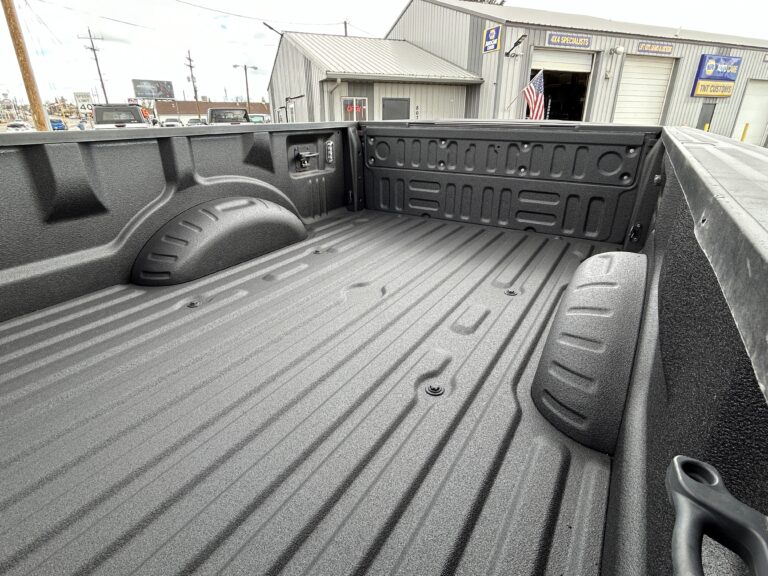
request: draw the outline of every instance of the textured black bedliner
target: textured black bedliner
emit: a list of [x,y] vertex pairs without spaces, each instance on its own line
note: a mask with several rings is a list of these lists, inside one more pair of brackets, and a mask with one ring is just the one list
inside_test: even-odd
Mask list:
[[[544,420],[533,406],[529,391],[546,328],[563,290],[581,259],[604,249],[593,243],[473,225],[367,211],[355,214],[344,212],[314,226],[307,241],[201,280],[173,287],[116,286],[0,325],[0,573],[231,573],[342,574],[347,573],[596,574],[598,566],[610,465],[607,457],[568,440]],[[440,397],[425,394],[429,383],[446,388]]]

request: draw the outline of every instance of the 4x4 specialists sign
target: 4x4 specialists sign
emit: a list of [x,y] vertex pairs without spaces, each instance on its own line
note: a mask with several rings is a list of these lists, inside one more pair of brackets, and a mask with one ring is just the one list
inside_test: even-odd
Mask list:
[[695,97],[731,97],[739,69],[743,58],[739,57],[703,54],[700,60],[691,95]]

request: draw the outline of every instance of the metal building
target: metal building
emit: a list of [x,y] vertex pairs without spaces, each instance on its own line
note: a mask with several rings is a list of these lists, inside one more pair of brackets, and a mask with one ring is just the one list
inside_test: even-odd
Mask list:
[[269,88],[275,121],[294,121],[469,118],[525,119],[528,109],[520,93],[534,74],[543,69],[547,119],[693,126],[765,146],[768,139],[768,41],[717,34],[618,22],[599,18],[453,0],[411,0],[383,40],[285,32],[279,46]]
[[716,133],[741,138],[750,143],[765,145],[768,137],[768,41],[678,29],[624,23],[598,18],[452,0],[411,0],[386,36],[390,39],[405,40],[482,78],[483,83],[467,88],[467,118],[525,118],[527,110],[524,100],[517,96],[537,71],[544,69],[545,97],[550,119],[561,119],[642,124],[670,124],[707,128]]
[[347,120],[465,118],[467,87],[482,83],[480,76],[405,41],[369,38],[285,32],[282,36],[269,84],[269,93],[275,121],[301,122]]

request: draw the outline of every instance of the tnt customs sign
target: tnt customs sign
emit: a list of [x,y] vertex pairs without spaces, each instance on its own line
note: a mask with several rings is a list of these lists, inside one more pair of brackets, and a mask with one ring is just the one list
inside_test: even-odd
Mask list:
[[637,52],[645,54],[666,55],[671,55],[673,51],[673,43],[664,42],[648,41],[641,40],[638,44]]
[[592,45],[592,36],[583,34],[577,34],[561,32],[547,32],[546,45],[552,47],[586,48],[590,48]]
[[483,49],[483,53],[493,52],[499,50],[500,46],[500,39],[501,26],[498,25],[487,28],[484,32]]
[[731,97],[739,69],[743,58],[739,57],[703,54],[700,60],[691,95],[695,97]]

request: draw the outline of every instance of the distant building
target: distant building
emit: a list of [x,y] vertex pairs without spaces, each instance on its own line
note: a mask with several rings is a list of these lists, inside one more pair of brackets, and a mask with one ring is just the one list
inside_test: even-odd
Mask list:
[[[200,101],[199,104],[194,101],[172,100],[159,100],[155,102],[155,112],[159,120],[163,121],[169,118],[180,118],[185,124],[189,119],[198,118],[198,107],[201,119],[205,119],[209,108],[246,108],[245,102],[222,102]],[[250,105],[249,113],[272,115],[269,103],[256,102],[251,102]]]
[[289,33],[283,34],[269,87],[276,121],[279,106],[286,107],[286,97],[304,94],[304,99],[288,101],[289,121],[312,121],[354,119],[360,110],[365,118],[375,120],[392,118],[427,119],[453,118],[520,119],[527,117],[527,106],[520,94],[533,75],[543,69],[546,113],[548,119],[652,125],[660,124],[692,126],[766,146],[768,138],[768,41],[720,34],[618,22],[600,18],[456,0],[411,0],[383,40]]
[[407,42],[396,40],[299,33],[284,33],[280,42],[269,86],[270,99],[274,106],[273,121],[300,122],[354,120],[463,118],[466,114],[466,87],[482,83],[481,77]]

